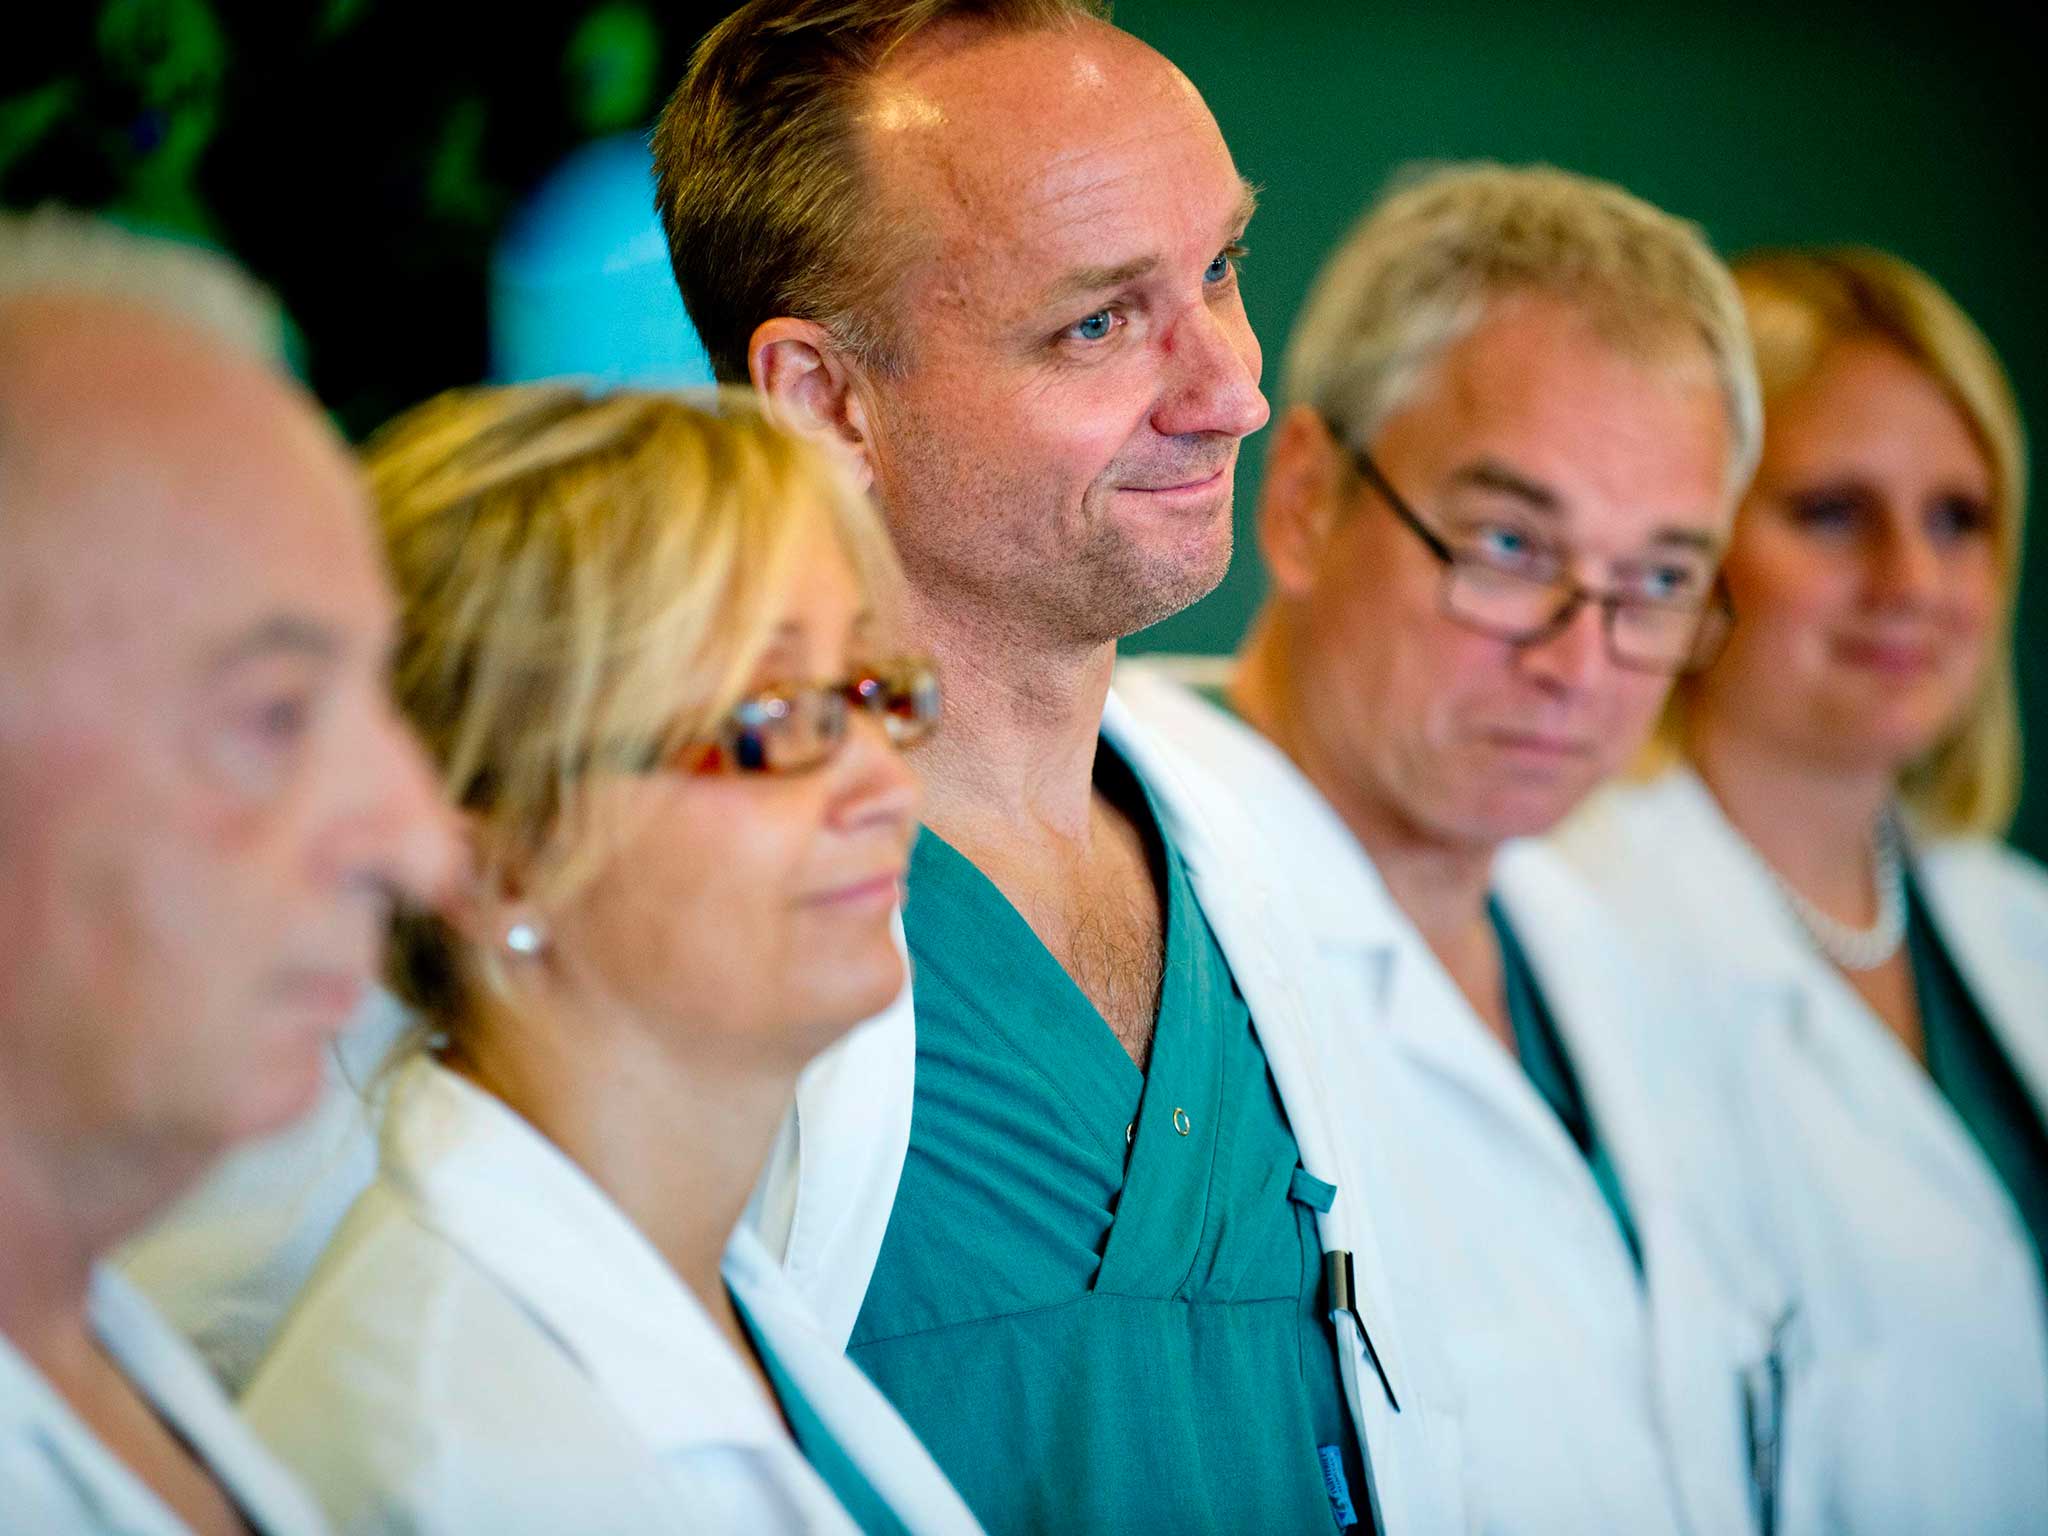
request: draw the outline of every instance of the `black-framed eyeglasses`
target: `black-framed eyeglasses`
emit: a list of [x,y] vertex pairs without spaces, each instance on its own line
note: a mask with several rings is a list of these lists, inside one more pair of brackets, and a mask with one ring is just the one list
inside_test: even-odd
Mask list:
[[900,750],[930,734],[942,714],[942,693],[934,665],[923,657],[902,657],[862,669],[844,680],[770,688],[738,702],[710,740],[691,744],[679,755],[699,770],[785,774],[805,771],[825,763],[845,740],[855,709],[880,719],[892,744]]
[[1346,444],[1356,471],[1443,566],[1439,606],[1446,617],[1464,627],[1516,645],[1535,644],[1562,632],[1588,602],[1599,606],[1607,654],[1616,665],[1638,671],[1670,674],[1703,670],[1719,653],[1734,618],[1725,584],[1717,577],[1704,599],[1666,601],[1638,593],[1585,586],[1570,575],[1568,562],[1554,553],[1504,555],[1478,545],[1455,545],[1427,524],[1398,492],[1366,449]]

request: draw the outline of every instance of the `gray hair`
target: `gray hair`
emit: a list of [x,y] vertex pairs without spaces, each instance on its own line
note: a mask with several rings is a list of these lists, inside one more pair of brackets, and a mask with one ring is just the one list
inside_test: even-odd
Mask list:
[[136,233],[106,219],[49,203],[29,213],[0,210],[0,302],[29,296],[72,294],[125,301],[199,329],[244,352],[282,367],[285,363],[286,318],[278,298],[226,256],[185,242]]
[[1367,442],[1416,389],[1426,371],[1446,349],[1477,326],[1495,301],[1519,293],[1543,293],[1581,305],[1600,332],[1633,354],[1662,360],[1684,336],[1702,343],[1712,361],[1732,432],[1728,492],[1737,493],[1754,471],[1761,445],[1762,411],[1756,367],[1741,300],[1732,278],[1697,226],[1659,210],[1616,185],[1545,166],[1517,167],[1479,162],[1405,171],[1390,192],[1363,216],[1321,271],[1294,328],[1283,367],[1285,400],[1313,408],[1356,444]]

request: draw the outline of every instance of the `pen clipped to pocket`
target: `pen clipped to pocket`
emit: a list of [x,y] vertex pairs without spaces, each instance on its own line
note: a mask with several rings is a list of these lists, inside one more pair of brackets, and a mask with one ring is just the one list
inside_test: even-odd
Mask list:
[[1784,1459],[1784,1431],[1789,1377],[1798,1312],[1797,1305],[1788,1305],[1769,1329],[1765,1353],[1740,1372],[1748,1448],[1752,1497],[1759,1536],[1776,1536]]

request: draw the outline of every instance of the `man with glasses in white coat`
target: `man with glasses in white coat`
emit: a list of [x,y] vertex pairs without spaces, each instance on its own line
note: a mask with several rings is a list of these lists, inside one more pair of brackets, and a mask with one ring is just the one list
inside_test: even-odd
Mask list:
[[1430,1294],[1461,1401],[1463,1479],[1472,1530],[1520,1533],[1734,1532],[1770,1522],[1787,1297],[1728,1157],[1740,1142],[1686,1071],[1688,1018],[1630,959],[1602,914],[1549,853],[1513,841],[1548,829],[1645,739],[1674,675],[1710,654],[1727,620],[1714,575],[1733,507],[1757,453],[1758,385],[1734,285],[1695,230],[1612,186],[1551,170],[1475,165],[1437,171],[1370,210],[1326,266],[1296,327],[1257,522],[1272,591],[1215,705],[1142,663],[1126,663],[1118,687],[1137,713],[1214,772],[1256,816],[1313,943],[1327,1007],[1319,1017],[1339,1093],[1376,1038],[1391,1044],[1398,1076],[1378,1111],[1418,1238],[1401,1275]]

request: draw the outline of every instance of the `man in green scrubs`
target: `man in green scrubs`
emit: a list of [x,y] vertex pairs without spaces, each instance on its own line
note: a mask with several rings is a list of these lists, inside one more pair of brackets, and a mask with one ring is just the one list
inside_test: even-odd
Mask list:
[[906,894],[917,1047],[909,1152],[849,1350],[905,1415],[990,1531],[1312,1533],[1374,1528],[1373,1487],[1324,1281],[1318,1219],[1336,1190],[1306,1168],[1268,1056],[1271,1029],[1247,1001],[1160,797],[1102,726],[1117,641],[1210,591],[1230,559],[1232,478],[1240,441],[1268,419],[1235,264],[1253,200],[1198,93],[1166,60],[1080,3],[787,3],[748,4],[702,44],[654,139],[661,207],[683,295],[720,378],[759,386],[783,417],[835,443],[879,498],[906,566],[908,635],[937,657],[948,692],[946,731],[919,755],[929,811]]

